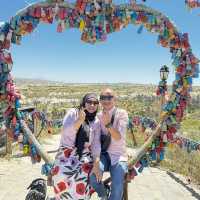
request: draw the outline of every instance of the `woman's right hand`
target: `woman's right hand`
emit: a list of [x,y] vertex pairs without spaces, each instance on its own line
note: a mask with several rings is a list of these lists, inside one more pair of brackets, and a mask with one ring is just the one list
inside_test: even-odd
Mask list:
[[81,125],[85,120],[86,115],[84,111],[84,108],[81,108],[78,113],[78,117],[74,124],[74,127],[76,131],[80,128]]
[[79,121],[84,122],[85,120],[86,115],[84,111],[86,109],[82,108],[79,110],[78,117],[78,119]]

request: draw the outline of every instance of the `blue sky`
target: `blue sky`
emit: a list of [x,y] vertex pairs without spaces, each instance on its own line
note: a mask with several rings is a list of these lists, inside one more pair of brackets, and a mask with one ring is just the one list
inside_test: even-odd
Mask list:
[[[20,46],[13,45],[11,50],[14,63],[12,72],[15,77],[32,78],[38,78],[69,82],[81,82],[85,83],[90,82],[121,82],[144,83],[150,83],[157,84],[159,80],[159,72],[160,66],[165,64],[170,67],[170,75],[168,81],[170,84],[174,79],[174,69],[171,63],[171,56],[169,49],[161,47],[157,42],[157,35],[149,32],[144,29],[141,34],[137,34],[138,26],[131,25],[119,32],[109,35],[107,41],[94,45],[83,43],[80,39],[81,34],[79,30],[69,29],[62,33],[56,33],[56,24],[50,25],[44,24],[40,24],[36,30],[31,34],[24,37]],[[200,9],[196,9],[189,13],[185,6],[184,0],[148,0],[145,4],[159,11],[168,16],[176,25],[180,32],[188,32],[191,46],[195,55],[200,59]],[[31,0],[0,0],[0,21],[8,21],[10,17],[15,15],[16,12],[26,6],[27,2],[32,3],[37,1]],[[200,78],[194,80],[194,85],[200,85]],[[120,1],[126,3],[128,0]],[[113,1],[117,3],[118,1]]]

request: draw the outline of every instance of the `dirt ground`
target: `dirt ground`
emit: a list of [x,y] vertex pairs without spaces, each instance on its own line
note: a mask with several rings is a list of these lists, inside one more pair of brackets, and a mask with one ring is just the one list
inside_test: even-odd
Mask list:
[[[129,184],[129,200],[170,200],[174,199],[179,200],[200,200],[200,191],[196,187],[192,185],[188,185],[185,178],[179,175],[156,168],[147,168]],[[0,200],[24,200],[27,193],[27,188],[31,181],[37,178],[42,177],[46,179],[47,178],[41,175],[41,167],[42,163],[32,165],[29,157],[25,157],[21,158],[16,158],[9,160],[0,158]],[[42,142],[43,146],[46,150],[53,150],[57,149],[59,142],[59,135],[55,135],[47,138]],[[48,187],[48,196],[52,197],[53,193],[52,188]],[[98,200],[96,194],[94,194],[91,200]],[[50,155],[53,157],[55,155]]]

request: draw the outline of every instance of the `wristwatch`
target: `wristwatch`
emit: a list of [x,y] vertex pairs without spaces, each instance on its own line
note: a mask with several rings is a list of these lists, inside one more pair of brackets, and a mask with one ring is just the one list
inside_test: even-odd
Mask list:
[[111,128],[112,126],[112,125],[110,122],[104,126],[107,128]]

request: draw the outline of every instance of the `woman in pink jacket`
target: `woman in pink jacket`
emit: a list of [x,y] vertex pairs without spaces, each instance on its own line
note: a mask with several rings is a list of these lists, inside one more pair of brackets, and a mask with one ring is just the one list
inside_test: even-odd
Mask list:
[[[56,200],[64,199],[83,200],[90,199],[90,189],[88,178],[91,171],[93,167],[93,165],[97,166],[99,161],[100,153],[100,124],[98,119],[96,116],[98,108],[99,103],[96,94],[89,93],[84,96],[80,105],[78,109],[70,109],[64,118],[63,123],[63,129],[61,137],[60,145],[60,149],[56,157],[54,166],[52,170],[52,178]],[[95,167],[93,172],[98,176],[98,171],[96,167]]]

